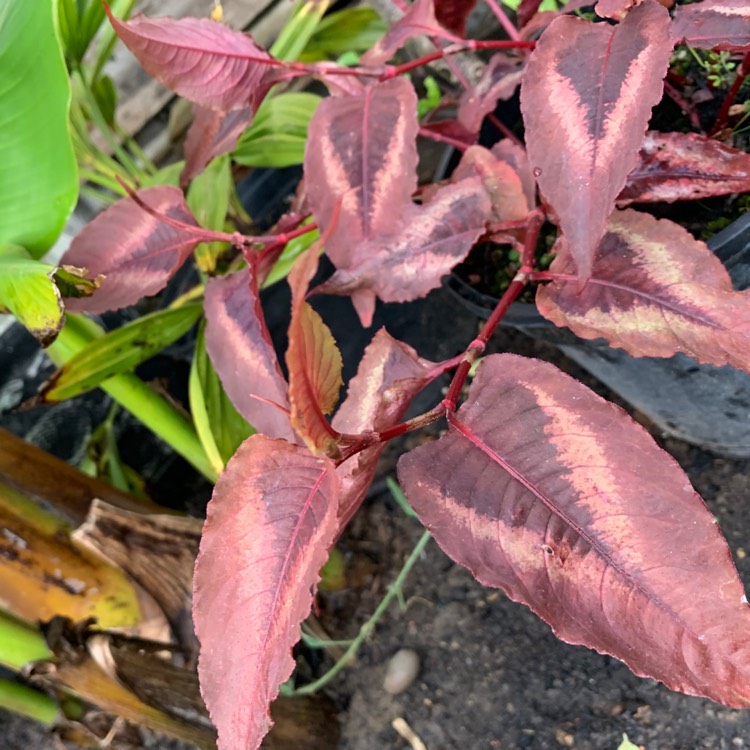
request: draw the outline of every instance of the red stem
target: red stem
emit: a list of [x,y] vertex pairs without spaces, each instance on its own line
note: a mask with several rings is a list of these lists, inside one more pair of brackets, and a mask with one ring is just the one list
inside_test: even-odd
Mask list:
[[486,0],[487,4],[508,35],[511,40],[519,40],[520,36],[519,32],[512,22],[509,19],[507,15],[498,4],[495,0]]
[[455,411],[458,398],[463,387],[472,365],[484,350],[490,338],[511,305],[516,299],[526,285],[533,270],[533,265],[537,240],[544,218],[541,211],[536,210],[530,214],[527,229],[522,256],[522,266],[485,323],[475,340],[469,345],[449,387],[448,393],[442,403],[448,413]]
[[[396,77],[434,61],[452,55],[470,51],[501,49],[533,49],[536,43],[532,41],[516,40],[492,40],[486,41],[466,40],[435,52],[397,66],[388,66],[385,72],[380,75],[379,80],[382,82]],[[349,70],[357,70],[355,67]],[[367,69],[358,69],[364,71]]]
[[468,148],[467,144],[461,141],[429,129],[420,126],[419,131],[419,135],[423,137],[448,144],[452,146],[463,153]]
[[126,191],[129,197],[142,209],[161,222],[194,235],[204,242],[211,242],[216,241],[227,242],[237,247],[248,245],[284,244],[294,238],[305,234],[317,228],[317,224],[313,223],[301,226],[288,232],[272,235],[244,235],[238,232],[230,233],[209,230],[195,225],[189,224],[160,213],[150,206],[120,177],[115,177]]
[[542,209],[538,208],[532,211],[527,218],[527,229],[524,241],[524,247],[521,260],[522,264],[522,272],[525,268],[530,273],[535,265],[536,249],[539,233],[545,220],[545,214]]
[[473,364],[485,349],[488,342],[500,322],[532,276],[536,275],[532,267],[538,235],[544,220],[544,213],[538,209],[530,213],[527,222],[527,229],[522,256],[522,266],[477,336],[469,345],[463,354],[439,364],[430,372],[429,381],[458,365],[445,398],[429,411],[381,432],[370,432],[359,435],[341,435],[346,446],[337,465],[369,447],[425,426],[455,411],[459,396]]
[[664,91],[688,116],[692,127],[699,132],[703,131],[698,115],[693,105],[683,98],[677,90],[669,81],[664,80]]
[[517,136],[498,118],[492,113],[485,115],[489,121],[507,138],[518,145],[523,145],[521,139]]
[[448,413],[455,411],[457,402],[470,370],[476,360],[484,350],[487,342],[511,305],[516,299],[527,283],[527,272],[522,268],[508,287],[477,337],[468,347],[461,363],[455,373],[447,394],[440,406]]
[[711,136],[715,135],[727,125],[730,108],[734,103],[739,92],[745,80],[750,73],[750,52],[747,52],[744,56],[734,81],[722,104],[709,134]]

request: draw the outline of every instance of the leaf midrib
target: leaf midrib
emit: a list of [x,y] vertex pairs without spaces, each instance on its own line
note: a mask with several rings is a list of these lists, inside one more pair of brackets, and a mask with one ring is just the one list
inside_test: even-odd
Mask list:
[[531,482],[516,470],[503,458],[491,448],[466,425],[454,417],[449,417],[449,423],[463,437],[475,447],[480,450],[510,475],[512,479],[520,483],[540,501],[544,504],[547,509],[588,543],[593,550],[619,575],[631,584],[634,588],[675,622],[689,635],[697,641],[699,637],[674,610],[659,597],[649,591],[616,562],[602,546],[580,526],[571,519]]

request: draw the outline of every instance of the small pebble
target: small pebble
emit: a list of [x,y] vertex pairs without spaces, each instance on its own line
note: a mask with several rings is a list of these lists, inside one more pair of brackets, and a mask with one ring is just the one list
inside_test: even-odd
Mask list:
[[418,653],[410,649],[402,649],[395,653],[388,663],[384,680],[383,686],[386,692],[393,695],[399,694],[405,691],[415,680],[419,672],[420,665]]

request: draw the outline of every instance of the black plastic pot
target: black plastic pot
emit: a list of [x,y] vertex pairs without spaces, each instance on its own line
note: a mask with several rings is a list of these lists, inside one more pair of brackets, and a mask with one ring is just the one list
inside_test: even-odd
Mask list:
[[[750,458],[750,374],[732,368],[700,364],[686,355],[678,354],[670,358],[635,358],[621,350],[610,348],[604,340],[588,341],[579,338],[567,329],[559,329],[541,316],[534,304],[515,303],[502,322],[533,337],[553,344],[654,423],[665,433],[724,456],[736,458]],[[708,244],[725,265],[737,290],[750,289],[750,211],[711,239]],[[478,292],[453,273],[446,282],[447,287],[471,312],[485,319],[497,303],[496,299]]]

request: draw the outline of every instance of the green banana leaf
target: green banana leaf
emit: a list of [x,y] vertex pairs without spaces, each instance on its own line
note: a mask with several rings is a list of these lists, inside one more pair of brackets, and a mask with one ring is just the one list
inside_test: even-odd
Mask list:
[[55,267],[34,260],[23,247],[10,243],[0,243],[0,312],[10,312],[44,345],[51,343],[58,334],[63,322],[63,306],[60,293],[54,281]]
[[77,169],[68,128],[68,112],[70,101],[70,85],[57,30],[57,6],[55,0],[3,0],[0,4],[0,154],[0,242],[17,244],[26,248],[33,257],[39,257],[55,242],[76,202],[78,191]]

